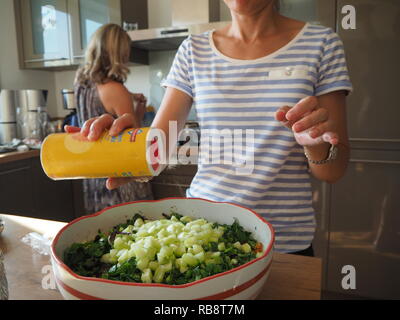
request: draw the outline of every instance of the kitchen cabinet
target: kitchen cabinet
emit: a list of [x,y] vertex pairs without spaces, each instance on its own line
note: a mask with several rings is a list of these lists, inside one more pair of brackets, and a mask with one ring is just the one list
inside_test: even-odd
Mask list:
[[111,23],[120,24],[121,22],[121,5],[120,1],[110,0],[68,0],[68,9],[70,16],[72,56],[72,64],[79,64],[84,59],[84,52],[89,42],[91,37],[98,28],[105,24]]
[[[326,268],[327,274],[325,286],[326,297],[331,297],[330,293],[382,299],[400,299],[400,279],[397,275],[400,268],[400,218],[398,210],[400,203],[398,192],[400,188],[400,161],[390,161],[386,151],[376,152],[375,156],[365,160],[359,152],[355,152],[345,177],[332,188],[329,225],[329,253]],[[347,265],[354,266],[356,273],[356,287],[352,290],[347,290],[342,287],[342,268]],[[400,152],[396,152],[399,160]],[[357,192],[349,192],[349,190],[357,190]]]
[[15,7],[17,14],[17,36],[19,36],[21,41],[19,48],[23,66],[30,68],[61,66],[66,66],[70,64],[69,31],[68,23],[67,0],[37,0],[21,1],[15,1]]
[[17,214],[21,212],[31,215],[33,214],[33,184],[31,160],[29,159],[7,163],[0,166],[0,212],[4,213]]
[[[84,52],[94,32],[101,26],[108,23],[114,23],[119,25],[132,27],[134,24],[139,29],[148,29],[147,0],[18,0],[14,0],[21,68],[32,69],[63,68],[62,69],[74,68],[83,62]],[[135,49],[131,56],[131,63],[149,64],[147,54]]]
[[[397,62],[400,51],[397,28],[400,6],[397,0],[380,1],[376,0],[336,0],[338,22],[337,31],[344,43],[350,75],[355,91],[348,97],[347,108],[351,149],[351,160],[345,177],[329,188],[324,196],[327,202],[326,237],[328,243],[323,259],[323,294],[325,298],[362,297],[382,299],[398,299],[400,295],[400,282],[397,274],[400,267],[400,224],[399,213],[400,203],[398,195],[400,186],[400,138],[397,120],[397,102],[398,82],[396,78],[400,68]],[[344,29],[340,20],[343,16],[341,9],[347,5],[353,6],[357,12],[356,29]],[[353,290],[342,288],[342,268],[347,265],[354,266],[356,274],[356,286]]]
[[163,171],[160,175],[152,179],[151,183],[153,194],[155,200],[160,199],[171,197],[186,197],[186,191],[189,187],[197,171],[197,165],[177,165],[176,167],[172,166]]
[[[83,62],[85,49],[86,49],[91,37],[98,28],[104,24],[113,23],[131,28],[134,26],[138,29],[145,29],[148,27],[147,8],[147,0],[137,0],[133,1],[129,0],[68,0],[68,10],[70,18],[70,27],[71,25],[70,39],[72,50],[71,54],[72,58],[72,64],[77,65]],[[135,52],[132,61],[139,62],[140,58],[143,54]],[[147,60],[141,60],[142,64],[146,64]]]
[[83,199],[82,194],[77,193],[74,189],[81,186],[81,181],[54,181],[48,178],[43,171],[40,160],[40,158],[32,158],[32,172],[34,213],[33,211],[34,217],[38,217],[51,220],[64,221],[70,221],[84,214],[81,198]]
[[0,212],[3,213],[20,215],[22,214],[30,217],[69,222],[77,217],[84,215],[82,186],[81,181],[53,181],[46,176],[42,169],[39,156],[33,158],[10,162],[0,165]]

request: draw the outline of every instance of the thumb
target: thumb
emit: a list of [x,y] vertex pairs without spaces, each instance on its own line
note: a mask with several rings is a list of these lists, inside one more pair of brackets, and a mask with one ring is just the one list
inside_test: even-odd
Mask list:
[[277,110],[277,111],[275,114],[275,119],[280,122],[286,127],[290,129],[291,129],[294,123],[288,120],[287,121],[286,115],[291,108],[288,106],[284,106]]

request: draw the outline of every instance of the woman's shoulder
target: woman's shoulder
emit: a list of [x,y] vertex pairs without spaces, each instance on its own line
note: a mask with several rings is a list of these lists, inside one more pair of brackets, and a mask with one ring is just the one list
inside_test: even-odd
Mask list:
[[112,80],[109,80],[104,83],[100,84],[97,84],[97,87],[99,91],[102,91],[116,94],[127,93],[128,91],[124,84],[123,84],[120,82]]
[[97,84],[97,89],[99,96],[103,103],[103,104],[113,100],[118,99],[129,97],[131,96],[131,94],[127,88],[122,83],[115,81],[110,80],[103,84]]
[[334,34],[336,34],[334,30],[332,28],[322,25],[314,23],[307,23],[307,32],[311,35],[315,35],[328,36]]
[[209,36],[211,31],[207,31],[200,34],[193,34],[188,36],[182,43],[180,47],[181,49],[182,50],[186,51],[197,50],[209,45]]

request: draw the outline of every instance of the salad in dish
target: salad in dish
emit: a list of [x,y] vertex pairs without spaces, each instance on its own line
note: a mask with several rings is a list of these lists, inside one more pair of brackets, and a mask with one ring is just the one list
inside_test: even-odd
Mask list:
[[136,214],[124,223],[118,225],[105,234],[99,230],[98,235],[91,241],[73,244],[64,251],[64,262],[72,271],[81,276],[94,277],[124,282],[147,283],[159,283],[171,285],[181,285],[233,269],[261,256],[263,252],[263,246],[253,238],[252,233],[245,230],[236,220],[232,225],[224,225],[210,222],[204,219],[196,219],[173,212],[169,214],[163,214],[164,218],[157,220],[148,220],[140,214]]

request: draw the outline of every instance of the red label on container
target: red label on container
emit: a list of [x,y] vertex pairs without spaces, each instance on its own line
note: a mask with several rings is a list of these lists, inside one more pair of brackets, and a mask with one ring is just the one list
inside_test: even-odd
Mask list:
[[151,161],[152,167],[154,171],[157,171],[160,165],[159,164],[160,161],[159,156],[158,140],[156,136],[151,142],[151,147],[150,145],[151,151]]

